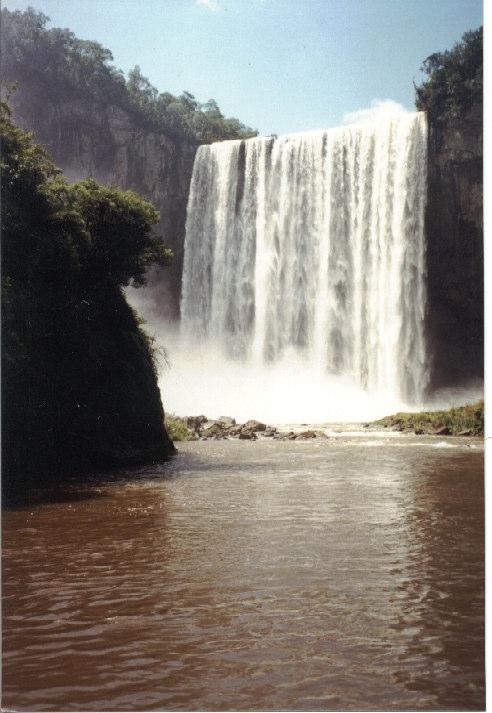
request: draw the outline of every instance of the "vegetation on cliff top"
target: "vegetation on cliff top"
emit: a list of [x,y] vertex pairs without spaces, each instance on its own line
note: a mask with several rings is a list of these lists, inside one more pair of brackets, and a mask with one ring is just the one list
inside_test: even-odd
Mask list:
[[464,116],[471,107],[482,102],[483,90],[483,27],[476,30],[467,32],[462,36],[462,40],[454,45],[451,50],[435,53],[426,58],[421,68],[427,78],[420,86],[416,86],[416,105],[418,109],[427,112],[430,120],[434,123],[454,121]]
[[138,124],[177,138],[186,138],[204,143],[226,139],[248,138],[258,133],[236,119],[224,117],[214,99],[201,105],[189,91],[176,97],[168,92],[160,93],[141,72],[137,65],[129,74],[128,79],[114,66],[111,52],[96,42],[78,39],[69,29],[56,28],[46,29],[48,17],[32,8],[25,11],[10,11],[4,7],[1,13],[2,76],[5,81],[37,88],[41,102],[85,100],[101,106],[115,105],[134,116]]
[[173,450],[163,426],[163,414],[149,339],[140,328],[138,319],[127,303],[120,288],[130,282],[143,285],[146,267],[152,263],[167,264],[172,256],[152,230],[159,217],[153,206],[133,193],[101,186],[89,179],[69,186],[43,149],[31,141],[30,136],[13,125],[8,108],[2,104],[0,117],[2,188],[2,235],[3,420],[3,484],[5,492],[19,492],[27,484],[64,473],[141,461]]
[[418,412],[415,413],[403,412],[388,416],[373,423],[379,425],[401,431],[411,431],[422,434],[459,435],[471,435],[480,436],[484,434],[484,400],[475,403],[442,411]]

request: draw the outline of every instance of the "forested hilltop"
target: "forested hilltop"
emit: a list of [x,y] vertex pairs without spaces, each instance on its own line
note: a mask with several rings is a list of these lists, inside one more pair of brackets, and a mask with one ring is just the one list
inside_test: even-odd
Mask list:
[[422,84],[415,87],[417,109],[427,112],[430,124],[444,124],[462,120],[468,112],[478,105],[482,106],[483,96],[483,27],[464,33],[461,40],[455,44],[451,50],[434,53],[425,59],[421,68],[426,77]]
[[41,112],[46,98],[54,102],[60,97],[64,101],[85,99],[100,104],[111,104],[127,112],[143,127],[157,131],[163,131],[171,137],[193,140],[201,144],[226,139],[248,138],[257,135],[256,131],[242,124],[237,118],[225,118],[213,98],[201,105],[190,92],[184,91],[179,97],[167,92],[160,93],[141,72],[137,65],[127,76],[114,66],[112,53],[97,42],[79,39],[68,29],[45,27],[50,18],[32,8],[25,11],[10,11],[4,7],[1,14],[2,76],[6,82],[17,82],[22,86],[37,86]]
[[213,100],[202,105],[187,91],[178,97],[157,92],[136,67],[127,78],[113,65],[111,52],[95,42],[80,39],[67,29],[55,28],[47,29],[47,17],[31,8],[24,12],[2,10],[2,67],[3,91],[8,94],[16,125],[34,134],[35,139],[49,151],[54,161],[71,181],[91,177],[101,183],[134,191],[152,202],[160,214],[158,230],[175,255],[172,265],[167,270],[153,269],[149,279],[154,310],[169,320],[178,318],[187,201],[195,153],[199,144],[216,140],[244,138],[256,133],[237,120],[225,118]]
[[0,124],[2,148],[2,325],[3,347],[2,372],[2,437],[3,453],[2,486],[7,499],[22,497],[30,486],[40,486],[55,482],[61,477],[96,469],[147,462],[170,454],[174,448],[164,428],[164,415],[158,389],[152,343],[139,325],[139,320],[122,295],[122,288],[131,281],[138,286],[144,283],[146,270],[152,263],[167,264],[172,256],[153,229],[159,217],[153,206],[135,194],[101,186],[91,179],[69,185],[43,149],[12,123],[7,105],[2,104]]

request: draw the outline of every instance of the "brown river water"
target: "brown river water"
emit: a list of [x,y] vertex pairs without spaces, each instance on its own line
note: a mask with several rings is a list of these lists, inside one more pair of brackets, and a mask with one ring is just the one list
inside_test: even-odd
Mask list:
[[273,710],[477,710],[484,709],[484,555],[483,446],[480,440],[365,433],[339,434],[329,440],[312,442],[214,441],[180,444],[180,453],[166,464],[66,488],[62,493],[38,493],[29,505],[3,513],[3,708],[22,711]]

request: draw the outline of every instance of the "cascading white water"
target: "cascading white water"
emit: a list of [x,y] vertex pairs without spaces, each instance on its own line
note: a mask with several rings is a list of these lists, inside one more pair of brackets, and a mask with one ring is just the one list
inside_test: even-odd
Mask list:
[[421,401],[427,380],[424,332],[425,290],[424,212],[426,195],[427,124],[425,114],[399,111],[374,112],[371,120],[341,128],[242,141],[228,141],[200,147],[195,160],[187,216],[182,295],[182,333],[188,343],[209,341],[219,347],[225,359],[240,361],[252,368],[269,370],[271,375],[294,357],[299,370],[322,376],[340,375],[350,379],[368,394],[391,395],[394,402],[416,403]]

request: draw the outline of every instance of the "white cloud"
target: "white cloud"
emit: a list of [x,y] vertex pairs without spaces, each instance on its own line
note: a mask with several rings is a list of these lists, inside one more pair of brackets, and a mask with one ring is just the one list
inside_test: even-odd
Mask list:
[[221,9],[218,0],[196,0],[196,4],[204,7],[214,12],[216,12],[220,10]]
[[390,99],[384,100],[373,100],[372,104],[370,108],[362,109],[352,112],[346,113],[343,117],[343,124],[349,124],[370,123],[379,121],[384,116],[406,113],[409,113],[402,105]]

